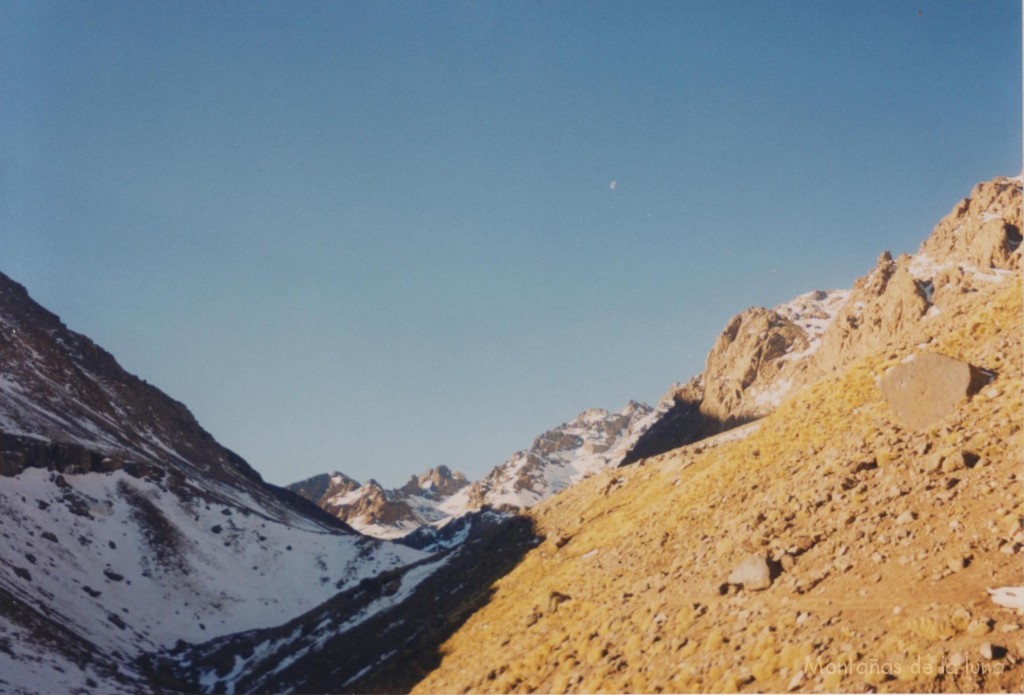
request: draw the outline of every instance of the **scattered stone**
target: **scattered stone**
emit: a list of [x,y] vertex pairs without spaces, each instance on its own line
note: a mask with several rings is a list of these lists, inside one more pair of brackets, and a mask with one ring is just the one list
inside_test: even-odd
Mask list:
[[922,468],[923,472],[929,474],[938,472],[941,468],[943,458],[941,454],[936,453],[926,458]]
[[551,537],[551,540],[556,549],[559,549],[563,547],[568,544],[572,537],[573,536],[565,536],[558,534],[556,534]]
[[985,642],[980,645],[980,654],[984,659],[989,660],[1001,659],[1006,653],[1006,649],[1001,646],[993,644],[989,642]]
[[965,362],[938,353],[927,352],[914,355],[908,360],[891,369],[882,376],[880,386],[883,396],[892,412],[903,425],[916,430],[924,430],[955,412],[965,400],[975,394],[989,381],[989,377],[980,370]]
[[770,569],[763,555],[753,554],[748,556],[732,570],[727,579],[729,584],[742,586],[745,590],[763,590],[769,588],[771,584],[771,578]]
[[960,571],[966,567],[969,561],[967,557],[957,557],[949,560],[947,564],[949,571],[955,573]]
[[972,460],[964,451],[954,451],[948,453],[942,457],[941,470],[946,473],[950,473],[965,469]]
[[974,637],[979,637],[984,636],[992,632],[994,625],[994,621],[984,616],[979,616],[979,617],[971,621],[966,630],[967,634]]
[[911,511],[907,510],[898,515],[895,521],[898,524],[907,524],[913,522],[917,517],[915,513]]

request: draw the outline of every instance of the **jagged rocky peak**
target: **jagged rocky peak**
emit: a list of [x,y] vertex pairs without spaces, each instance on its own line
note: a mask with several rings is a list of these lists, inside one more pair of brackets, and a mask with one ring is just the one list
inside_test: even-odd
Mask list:
[[[596,408],[587,409],[571,420],[545,432],[534,439],[529,449],[519,451],[480,480],[472,483],[462,474],[442,465],[412,477],[401,487],[388,491],[373,480],[361,486],[352,481],[341,487],[332,486],[316,501],[328,512],[365,534],[381,538],[398,538],[420,529],[439,528],[464,515],[484,508],[519,509],[545,499],[575,482],[604,468],[618,465],[652,418],[652,408],[642,403],[631,401],[617,412]],[[296,491],[311,488],[309,480],[290,486]]]
[[649,414],[652,410],[651,406],[638,401],[631,400],[616,414],[632,419],[638,417],[643,417]]
[[409,481],[399,490],[407,494],[423,496],[435,500],[448,497],[469,484],[468,480],[461,472],[453,471],[446,466],[442,465],[430,469],[423,473],[411,476]]
[[359,487],[360,483],[354,479],[340,472],[336,471],[331,473],[329,479],[332,486],[341,488],[354,489]]
[[457,493],[470,484],[467,478],[461,473],[442,465],[413,476],[401,487],[389,490],[373,478],[362,484],[343,473],[324,474],[290,485],[290,489],[314,501],[325,511],[363,534],[384,539],[398,538],[426,525],[441,522],[451,517],[450,513],[440,509]]
[[529,507],[603,468],[618,466],[652,419],[652,408],[632,400],[622,409],[614,413],[598,408],[587,409],[572,420],[549,430],[536,438],[529,449],[518,452],[469,490],[467,503],[476,507],[486,504],[499,508]]
[[932,234],[922,245],[918,253],[935,263],[964,263],[984,269],[1019,269],[1020,254],[1016,253],[1021,243],[1021,178],[1001,177],[977,184],[968,197],[960,201],[937,226]]
[[342,496],[359,488],[362,484],[340,472],[336,472],[319,474],[298,482],[287,485],[287,489],[321,506],[328,501],[339,496]]

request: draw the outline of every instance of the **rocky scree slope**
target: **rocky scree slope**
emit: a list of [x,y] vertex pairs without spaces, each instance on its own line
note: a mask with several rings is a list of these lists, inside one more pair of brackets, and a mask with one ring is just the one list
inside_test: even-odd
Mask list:
[[[1020,180],[1002,179],[980,185],[942,221],[915,257],[883,258],[858,284],[817,348],[819,377],[792,391],[769,416],[737,430],[591,477],[528,511],[544,541],[494,586],[494,596],[441,647],[444,658],[413,692],[926,691],[1021,691],[1024,687],[1024,618],[1019,611],[995,602],[989,590],[1022,584],[1024,505],[1020,464],[1022,445],[1022,286],[1019,276]],[[906,426],[884,400],[880,385],[890,371],[927,352],[964,360],[988,376],[988,383],[933,425],[920,429]],[[945,247],[947,234],[962,241]]]
[[142,691],[149,687],[148,673],[139,658],[147,651],[287,621],[365,579],[420,561],[424,553],[363,538],[297,495],[266,484],[241,458],[219,445],[196,421],[185,407],[129,373],[90,340],[67,329],[57,317],[32,301],[23,287],[0,274],[0,690],[7,692]]

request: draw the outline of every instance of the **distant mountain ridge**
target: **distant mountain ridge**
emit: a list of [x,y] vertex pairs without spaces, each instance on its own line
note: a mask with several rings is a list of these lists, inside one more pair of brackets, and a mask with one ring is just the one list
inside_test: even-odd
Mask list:
[[468,513],[486,509],[513,511],[528,507],[605,468],[617,465],[650,422],[654,413],[650,406],[631,401],[621,410],[611,413],[602,409],[588,409],[573,419],[537,436],[529,448],[519,451],[479,481],[470,483],[463,474],[441,466],[413,476],[400,488],[387,490],[374,480],[361,484],[341,473],[323,474],[289,485],[288,489],[300,494],[362,533],[379,538],[397,539],[422,529],[440,527]]
[[362,484],[341,473],[322,474],[286,487],[311,501],[330,514],[364,534],[380,538],[397,538],[438,522],[450,519],[452,515],[440,509],[453,495],[470,483],[460,472],[453,472],[445,466],[438,466],[418,475],[414,475],[401,487],[388,490],[372,479]]

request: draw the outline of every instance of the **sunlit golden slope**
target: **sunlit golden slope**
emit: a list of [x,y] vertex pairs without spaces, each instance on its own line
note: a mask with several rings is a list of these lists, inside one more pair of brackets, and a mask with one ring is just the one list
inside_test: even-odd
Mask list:
[[[1021,282],[1015,278],[972,291],[936,322],[933,340],[923,347],[897,337],[883,349],[793,396],[744,439],[701,443],[589,479],[531,511],[546,540],[496,585],[494,598],[445,643],[441,665],[417,686],[416,692],[638,692],[834,690],[925,691],[1024,690],[1024,616],[991,603],[986,588],[1024,584],[1019,546],[1022,530]],[[922,433],[907,432],[893,420],[876,384],[876,378],[910,352],[927,349],[957,357],[997,373],[999,377],[942,424]],[[782,561],[784,568],[765,592],[720,591],[733,567],[754,550]],[[934,456],[964,450],[982,457],[971,469],[925,471]],[[983,642],[1007,648],[1004,656],[988,662],[980,654]]]

